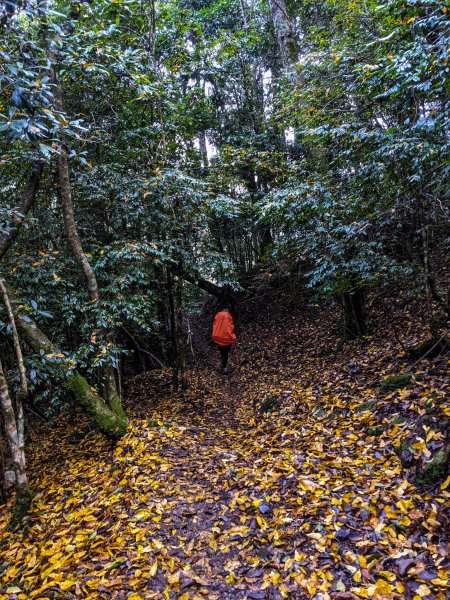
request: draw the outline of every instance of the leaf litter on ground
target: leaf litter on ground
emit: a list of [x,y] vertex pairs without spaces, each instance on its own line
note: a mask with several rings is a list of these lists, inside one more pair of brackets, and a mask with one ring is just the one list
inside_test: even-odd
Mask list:
[[[438,425],[450,421],[449,384],[441,370],[434,372],[429,361],[422,362],[409,387],[380,394],[379,387],[385,377],[408,367],[394,340],[383,334],[348,344],[338,355],[329,352],[332,315],[293,314],[288,320],[254,323],[241,334],[240,353],[247,358],[240,366],[233,355],[228,379],[210,365],[217,360],[213,349],[199,359],[199,371],[193,372],[191,388],[183,395],[170,392],[168,371],[151,372],[138,377],[130,383],[128,409],[132,416],[128,433],[116,446],[93,431],[79,414],[65,413],[55,425],[35,426],[28,439],[29,472],[36,495],[29,515],[20,529],[12,533],[6,530],[9,506],[0,507],[0,599],[5,600],[68,598],[134,600],[152,598],[188,600],[211,599],[401,599],[446,599],[449,588],[448,527],[450,477],[431,489],[417,488],[408,478],[399,456],[402,444],[407,444],[412,457],[427,460],[446,435]],[[263,414],[255,409],[255,398],[277,397],[273,410]],[[186,394],[199,409],[186,402]]]

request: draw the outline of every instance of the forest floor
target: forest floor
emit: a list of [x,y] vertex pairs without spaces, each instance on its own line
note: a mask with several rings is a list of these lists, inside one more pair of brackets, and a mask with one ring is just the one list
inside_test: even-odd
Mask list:
[[[6,529],[8,506],[0,507],[0,598],[5,599],[196,599],[338,599],[365,598],[446,599],[449,591],[448,516],[450,477],[434,487],[413,485],[414,471],[442,445],[450,413],[447,359],[425,360],[414,366],[415,377],[407,387],[382,393],[379,388],[384,377],[412,366],[381,316],[371,324],[374,334],[334,352],[337,340],[334,311],[311,309],[270,316],[266,309],[240,329],[240,359],[232,354],[228,378],[217,373],[218,357],[207,344],[208,322],[204,322],[205,334],[194,337],[198,366],[190,373],[191,387],[186,393],[172,394],[169,373],[155,371],[135,378],[128,386],[127,408],[132,420],[127,436],[114,446],[90,428],[80,415],[68,412],[52,425],[33,425],[28,446],[29,471],[36,496],[29,516],[19,531],[10,534]],[[401,335],[410,344],[419,326],[413,315],[402,314]],[[411,454],[407,472],[398,455],[406,450]]]

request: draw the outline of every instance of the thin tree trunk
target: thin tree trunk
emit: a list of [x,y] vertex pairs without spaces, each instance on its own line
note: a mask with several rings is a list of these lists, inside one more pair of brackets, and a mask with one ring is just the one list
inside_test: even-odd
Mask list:
[[0,288],[3,298],[3,302],[5,306],[12,331],[13,342],[19,370],[21,387],[21,394],[25,399],[28,395],[28,386],[25,368],[18,334],[14,316],[7,288],[4,280],[0,278]]
[[365,322],[364,299],[364,291],[359,288],[353,291],[345,292],[342,294],[344,326],[344,340],[353,339],[364,335],[366,328]]
[[[68,161],[67,154],[61,143],[59,143],[58,152],[58,167],[60,186],[60,192],[64,219],[68,240],[77,261],[82,268],[86,278],[90,301],[100,304],[100,299],[98,285],[95,273],[83,249],[77,228],[74,213]],[[100,369],[101,376],[109,406],[123,420],[125,417],[115,379],[114,369],[109,365]],[[55,107],[59,112],[64,112],[63,100],[60,82],[55,67],[57,61],[55,53],[49,42],[46,23],[44,20],[44,37],[46,42],[47,54],[50,65],[50,74],[54,87],[54,101]]]
[[2,363],[0,359],[0,404],[4,419],[6,435],[13,466],[15,477],[16,498],[13,513],[13,518],[14,524],[20,520],[27,512],[31,502],[32,496],[29,487],[26,471],[26,466],[24,446],[23,441],[19,433],[17,421]]
[[168,269],[167,274],[167,290],[168,296],[169,318],[170,331],[171,351],[172,381],[174,392],[178,391],[179,385],[179,369],[178,352],[176,330],[176,325],[175,306],[173,284],[173,278],[171,273]]
[[207,140],[206,136],[206,132],[203,131],[199,133],[199,150],[201,158],[201,171],[203,175],[206,175],[209,164],[208,163]]
[[3,279],[0,279],[0,290],[2,294],[4,303],[12,331],[13,341],[16,356],[20,375],[20,392],[17,394],[16,403],[18,438],[18,443],[21,448],[24,448],[25,427],[25,423],[23,407],[23,403],[28,396],[28,386],[25,368],[18,334],[15,320],[11,304],[6,285]]
[[247,29],[249,24],[248,21],[247,14],[246,16],[245,8],[243,2],[243,0],[240,0],[240,4],[242,19],[243,19],[244,29]]
[[186,357],[185,348],[183,340],[183,319],[182,296],[182,280],[178,277],[175,286],[175,334],[177,350],[178,367],[179,377],[182,391],[183,390],[187,389],[188,385],[187,378]]
[[449,316],[447,303],[441,296],[437,288],[430,261],[429,244],[430,246],[429,235],[430,227],[428,222],[427,209],[422,201],[420,201],[419,206],[420,233],[421,237],[422,253],[422,259],[424,271],[425,287],[429,303],[429,308],[432,336],[435,337],[439,333],[435,330],[433,330],[433,321],[434,319],[433,314],[432,301],[434,300],[441,309]]
[[[64,149],[60,147],[59,157],[58,162],[59,166],[60,188],[64,219],[68,240],[77,261],[82,268],[86,278],[90,301],[100,304],[100,298],[97,280],[95,273],[83,249],[75,221],[72,198],[67,155]],[[115,378],[114,369],[110,366],[105,366],[100,369],[101,378],[105,389],[106,398],[111,409],[123,418],[125,417],[117,387]]]
[[8,230],[4,233],[0,232],[0,261],[5,254],[17,237],[24,220],[32,205],[35,199],[43,170],[43,164],[40,160],[36,160],[33,164],[31,173],[27,184],[19,199],[16,213],[14,220]]
[[90,264],[82,247],[75,220],[74,215],[68,164],[67,155],[64,149],[60,146],[59,150],[58,165],[61,199],[63,209],[63,213],[67,236],[70,245],[77,261],[83,269],[86,278],[89,296],[91,301],[99,303],[99,294],[97,281],[94,270]]
[[[290,18],[284,0],[268,0],[273,23],[278,43],[281,59],[284,69],[292,78],[295,84],[303,83],[304,79],[302,74],[297,67],[299,50]],[[294,128],[293,134],[294,138],[292,145],[288,147],[290,152],[293,152],[297,144],[297,133]],[[286,139],[283,133],[284,143],[286,145]]]

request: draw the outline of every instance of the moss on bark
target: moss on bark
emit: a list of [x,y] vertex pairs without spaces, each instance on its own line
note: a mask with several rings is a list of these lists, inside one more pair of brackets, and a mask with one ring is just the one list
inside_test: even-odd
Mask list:
[[86,379],[77,372],[73,372],[68,377],[64,385],[65,388],[72,392],[78,403],[86,412],[91,419],[99,428],[104,433],[109,437],[113,439],[118,439],[125,434],[127,427],[127,421],[118,397],[115,408],[119,411],[120,409],[120,414],[115,412],[112,407],[107,406],[105,402],[94,388],[90,386]]
[[412,379],[412,374],[405,372],[401,372],[399,373],[387,376],[382,382],[380,386],[380,392],[384,393],[407,387],[411,383]]
[[[107,436],[112,439],[118,439],[125,434],[127,427],[127,420],[118,394],[109,405],[79,372],[70,370],[70,364],[64,365],[64,360],[61,365],[62,369],[66,370],[66,379],[63,384],[74,396],[75,401],[83,408],[96,426]],[[23,339],[37,352],[43,349],[48,354],[54,354],[60,351],[31,320],[18,314],[16,320],[18,329]]]
[[417,478],[417,485],[424,487],[431,487],[445,479],[445,478],[448,473],[450,465],[450,443],[448,445],[440,449],[432,459],[424,465],[422,472]]
[[12,516],[9,522],[8,527],[9,530],[12,530],[18,526],[21,522],[24,517],[27,516],[29,510],[32,502],[33,496],[32,491],[28,490],[19,490],[17,491],[14,505],[12,509]]

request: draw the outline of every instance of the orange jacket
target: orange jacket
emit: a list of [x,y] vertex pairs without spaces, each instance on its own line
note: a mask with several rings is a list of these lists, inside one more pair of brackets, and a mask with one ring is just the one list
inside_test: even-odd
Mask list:
[[218,312],[215,316],[213,325],[212,336],[213,341],[220,346],[227,346],[236,344],[237,340],[234,328],[234,324],[231,312],[223,310]]

